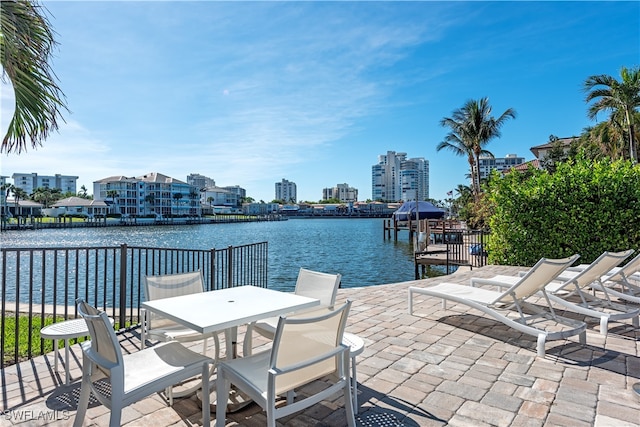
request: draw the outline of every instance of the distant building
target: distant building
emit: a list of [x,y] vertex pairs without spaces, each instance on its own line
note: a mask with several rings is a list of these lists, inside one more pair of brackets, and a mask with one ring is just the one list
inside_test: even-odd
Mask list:
[[275,182],[275,199],[283,201],[285,203],[295,203],[297,200],[297,187],[295,183],[282,178],[282,182]]
[[569,151],[572,142],[578,138],[576,137],[571,137],[567,138],[559,138],[554,141],[550,141],[544,144],[536,146],[530,148],[530,150],[539,161],[545,158],[551,150],[555,144],[560,144],[565,152],[565,153]]
[[525,172],[531,167],[535,169],[541,169],[540,161],[538,159],[535,159],[531,160],[514,167],[511,169],[503,171],[503,175],[509,173],[510,171]]
[[378,156],[378,164],[372,166],[372,199],[378,201],[390,201],[413,200],[417,199],[421,200],[425,200],[429,198],[429,162],[423,158],[408,158],[406,153],[392,151],[388,151],[386,155],[382,155]]
[[103,200],[111,207],[110,212],[130,216],[145,216],[154,215],[158,217],[183,216],[201,216],[201,210],[199,189],[182,181],[167,176],[162,174],[153,172],[137,177],[113,176],[93,182],[94,200]]
[[246,197],[246,189],[243,188],[237,185],[233,186],[228,186],[220,187],[223,189],[229,191],[229,192],[234,194],[237,196],[238,202],[237,206],[240,206],[242,202]]
[[246,215],[265,215],[277,213],[280,209],[280,205],[276,203],[243,203],[242,208],[242,212]]
[[216,187],[207,187],[200,191],[200,201],[203,205],[207,205],[211,207],[215,206],[238,207],[240,206],[240,198],[237,193],[226,188]]
[[492,158],[484,156],[481,156],[479,160],[479,171],[480,179],[487,179],[493,169],[502,172],[507,171],[521,164],[525,163],[525,159],[514,154],[509,154],[505,157],[501,158]]
[[60,189],[63,194],[68,192],[76,194],[76,183],[79,177],[75,176],[68,176],[57,174],[52,176],[44,175],[39,175],[36,173],[25,174],[27,173],[14,173],[12,177],[15,187],[23,189],[28,194],[32,194],[36,188],[43,187],[53,189]]
[[57,217],[64,214],[81,214],[93,217],[106,215],[109,211],[109,207],[104,200],[86,199],[74,196],[60,200],[53,204],[51,208],[42,209],[42,213],[51,217]]
[[358,190],[355,188],[349,186],[349,185],[345,183],[343,184],[338,184],[334,187],[328,188],[323,188],[323,200],[337,199],[338,200],[345,203],[354,203],[358,201]]
[[400,173],[401,195],[401,200],[429,200],[429,162],[423,158],[411,158],[401,162]]
[[196,173],[192,173],[187,176],[187,183],[199,189],[202,189],[208,187],[215,187],[216,185],[214,179]]

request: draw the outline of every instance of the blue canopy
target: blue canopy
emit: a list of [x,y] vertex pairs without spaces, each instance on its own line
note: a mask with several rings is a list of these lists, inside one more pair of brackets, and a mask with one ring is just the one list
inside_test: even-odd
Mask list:
[[421,201],[417,202],[413,201],[409,201],[403,203],[393,214],[394,219],[398,221],[406,221],[410,219],[415,220],[418,212],[419,219],[440,219],[445,215],[445,211],[435,206],[431,203],[426,201]]

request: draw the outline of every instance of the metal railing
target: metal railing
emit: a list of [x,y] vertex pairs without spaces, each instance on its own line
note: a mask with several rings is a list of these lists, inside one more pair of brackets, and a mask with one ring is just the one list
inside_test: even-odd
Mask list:
[[[140,303],[143,298],[143,276],[169,274],[201,270],[205,281],[205,290],[214,290],[249,284],[267,288],[268,243],[262,242],[242,246],[205,250],[140,247],[130,247],[125,244],[113,247],[0,248],[0,295],[2,299],[0,307],[0,359],[5,367],[5,360],[17,360],[20,346],[20,323],[28,322],[28,330],[32,329],[33,319],[40,318],[40,325],[44,324],[46,318],[77,318],[75,300],[81,297],[93,305],[103,310],[115,319],[120,329],[137,326],[140,315]],[[32,334],[27,334],[27,352],[20,357],[32,358]],[[15,334],[14,349],[6,348],[7,334]],[[15,330],[8,331],[10,323],[15,325]]]
[[[484,230],[474,230],[463,228],[450,227],[443,223],[439,228],[429,228],[429,234],[425,235],[425,239],[428,239],[421,248],[416,243],[414,253],[415,279],[419,279],[424,275],[425,267],[431,265],[438,265],[445,268],[445,274],[450,274],[459,266],[480,267],[487,265],[487,243],[489,232]],[[422,275],[419,271],[422,266]]]

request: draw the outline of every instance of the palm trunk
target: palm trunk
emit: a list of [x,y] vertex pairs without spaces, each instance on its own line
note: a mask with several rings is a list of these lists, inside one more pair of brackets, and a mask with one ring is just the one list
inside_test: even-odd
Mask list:
[[629,152],[631,161],[635,163],[638,159],[635,144],[634,131],[635,131],[631,116],[629,111],[626,111],[626,118],[628,126],[629,138]]

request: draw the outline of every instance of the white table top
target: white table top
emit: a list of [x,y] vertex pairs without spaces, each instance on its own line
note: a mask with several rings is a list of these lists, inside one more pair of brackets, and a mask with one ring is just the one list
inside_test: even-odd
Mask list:
[[143,302],[141,306],[146,309],[154,312],[201,333],[209,333],[237,326],[259,320],[268,317],[277,316],[302,309],[309,308],[320,304],[320,300],[297,295],[293,293],[283,292],[252,286],[241,286],[219,290]]

